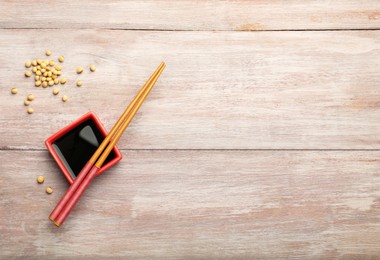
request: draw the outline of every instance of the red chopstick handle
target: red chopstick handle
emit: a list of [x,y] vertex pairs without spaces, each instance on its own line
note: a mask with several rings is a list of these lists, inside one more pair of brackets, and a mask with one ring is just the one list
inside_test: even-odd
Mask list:
[[71,197],[80,185],[80,184],[86,176],[91,169],[93,165],[93,164],[89,162],[88,161],[77,176],[73,183],[68,189],[49,216],[50,219],[54,222],[67,202],[69,201]]
[[70,213],[72,209],[79,200],[81,196],[99,171],[99,167],[93,166],[90,171],[77,189],[63,208],[57,218],[55,218],[54,223],[58,226],[60,226],[65,220]]

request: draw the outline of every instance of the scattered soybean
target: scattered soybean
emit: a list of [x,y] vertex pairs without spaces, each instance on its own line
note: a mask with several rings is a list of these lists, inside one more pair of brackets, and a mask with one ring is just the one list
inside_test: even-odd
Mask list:
[[41,184],[44,182],[44,176],[41,176],[41,175],[37,177],[37,181],[40,185]]
[[79,66],[76,70],[77,74],[81,74],[83,71],[83,67]]
[[47,195],[48,194],[52,194],[53,193],[53,189],[51,187],[47,187],[46,190]]

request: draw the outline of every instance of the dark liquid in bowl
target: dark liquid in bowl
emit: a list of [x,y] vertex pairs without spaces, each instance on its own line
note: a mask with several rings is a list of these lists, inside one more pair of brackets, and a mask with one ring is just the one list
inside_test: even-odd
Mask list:
[[[84,166],[89,160],[100,144],[104,140],[103,136],[96,126],[96,124],[91,120],[87,120],[60,138],[53,143],[53,147],[56,152],[74,180]],[[110,161],[116,157],[116,156],[113,150],[109,155],[103,165],[107,164]]]

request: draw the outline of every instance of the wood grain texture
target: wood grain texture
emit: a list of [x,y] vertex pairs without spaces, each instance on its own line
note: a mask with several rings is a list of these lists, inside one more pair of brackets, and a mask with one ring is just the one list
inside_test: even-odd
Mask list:
[[[380,97],[378,77],[380,69],[380,8],[378,0],[355,1],[351,0],[290,1],[274,0],[198,0],[170,1],[166,0],[132,1],[0,1],[0,259],[126,259],[378,259],[380,255],[380,133]],[[58,230],[47,217],[69,185],[45,148],[42,141],[89,110],[95,111],[109,130],[125,107],[161,61],[167,62],[167,68],[119,144],[125,157],[116,167],[95,179],[64,225]],[[63,72],[68,81],[60,93],[69,95],[69,102],[63,103],[48,90],[34,87],[32,81],[24,78],[24,60],[43,56],[46,49],[53,50],[53,58],[64,54]],[[30,92],[37,97],[32,103],[35,113],[27,116],[23,101]],[[37,175],[45,175],[46,181],[42,186],[36,183]],[[79,76],[74,72],[78,65],[85,66],[85,72]],[[88,71],[89,64],[95,64],[99,69],[93,74]],[[46,195],[45,188],[49,185],[55,189],[53,195]],[[12,87],[20,89],[17,96],[9,94]],[[83,88],[74,86],[77,79],[83,79]]]
[[[297,259],[314,258],[366,259],[380,256],[380,193],[379,182],[380,152],[284,151],[123,151],[125,158],[115,167],[95,180],[62,227],[58,229],[46,218],[67,187],[67,183],[46,151],[0,151],[1,162],[0,167],[0,194],[1,222],[0,258],[11,256],[30,256],[46,258],[63,258],[79,256],[92,257],[111,256],[139,258],[243,258],[293,258]],[[55,192],[50,196],[44,193],[44,187],[51,184]],[[36,177],[41,174],[47,177],[43,185],[36,184]],[[23,167],[13,158],[23,159]]]
[[138,0],[130,1],[113,0],[109,1],[67,1],[57,0],[53,2],[46,0],[42,1],[0,1],[0,28],[92,28],[170,30],[226,30],[249,31],[265,30],[348,29],[380,29],[380,6],[378,0],[357,1],[353,0],[321,0],[317,1],[311,0],[293,0],[289,1],[273,0],[248,1],[224,0],[186,0],[178,1],[158,0],[142,1]]
[[[1,148],[6,149],[41,149],[46,138],[81,115],[91,110],[96,112],[109,130],[131,99],[162,60],[168,64],[155,88],[120,142],[119,147],[131,149],[379,149],[380,99],[378,76],[380,69],[380,31],[306,32],[260,32],[256,33],[234,32],[161,32],[86,30],[1,30],[2,40],[0,47],[0,83],[1,90],[0,111],[11,111],[0,115]],[[24,78],[24,59],[42,56],[45,49],[52,49],[53,57],[62,54],[67,58],[62,68],[68,81],[61,93],[71,96],[69,102],[63,103],[47,89],[33,87],[33,79]],[[33,104],[36,113],[29,116],[22,102],[28,93],[32,93],[37,97]],[[86,72],[79,76],[74,72],[77,65],[88,66],[94,62],[98,68],[95,73]],[[21,92],[13,97],[9,91],[16,84]],[[80,89],[75,86],[75,79],[82,79],[84,83]]]

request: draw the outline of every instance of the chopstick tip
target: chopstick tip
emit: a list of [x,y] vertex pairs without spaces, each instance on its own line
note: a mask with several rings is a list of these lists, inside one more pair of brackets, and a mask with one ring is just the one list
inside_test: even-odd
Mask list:
[[53,219],[50,217],[48,218],[58,227],[60,227],[61,224],[57,222]]

